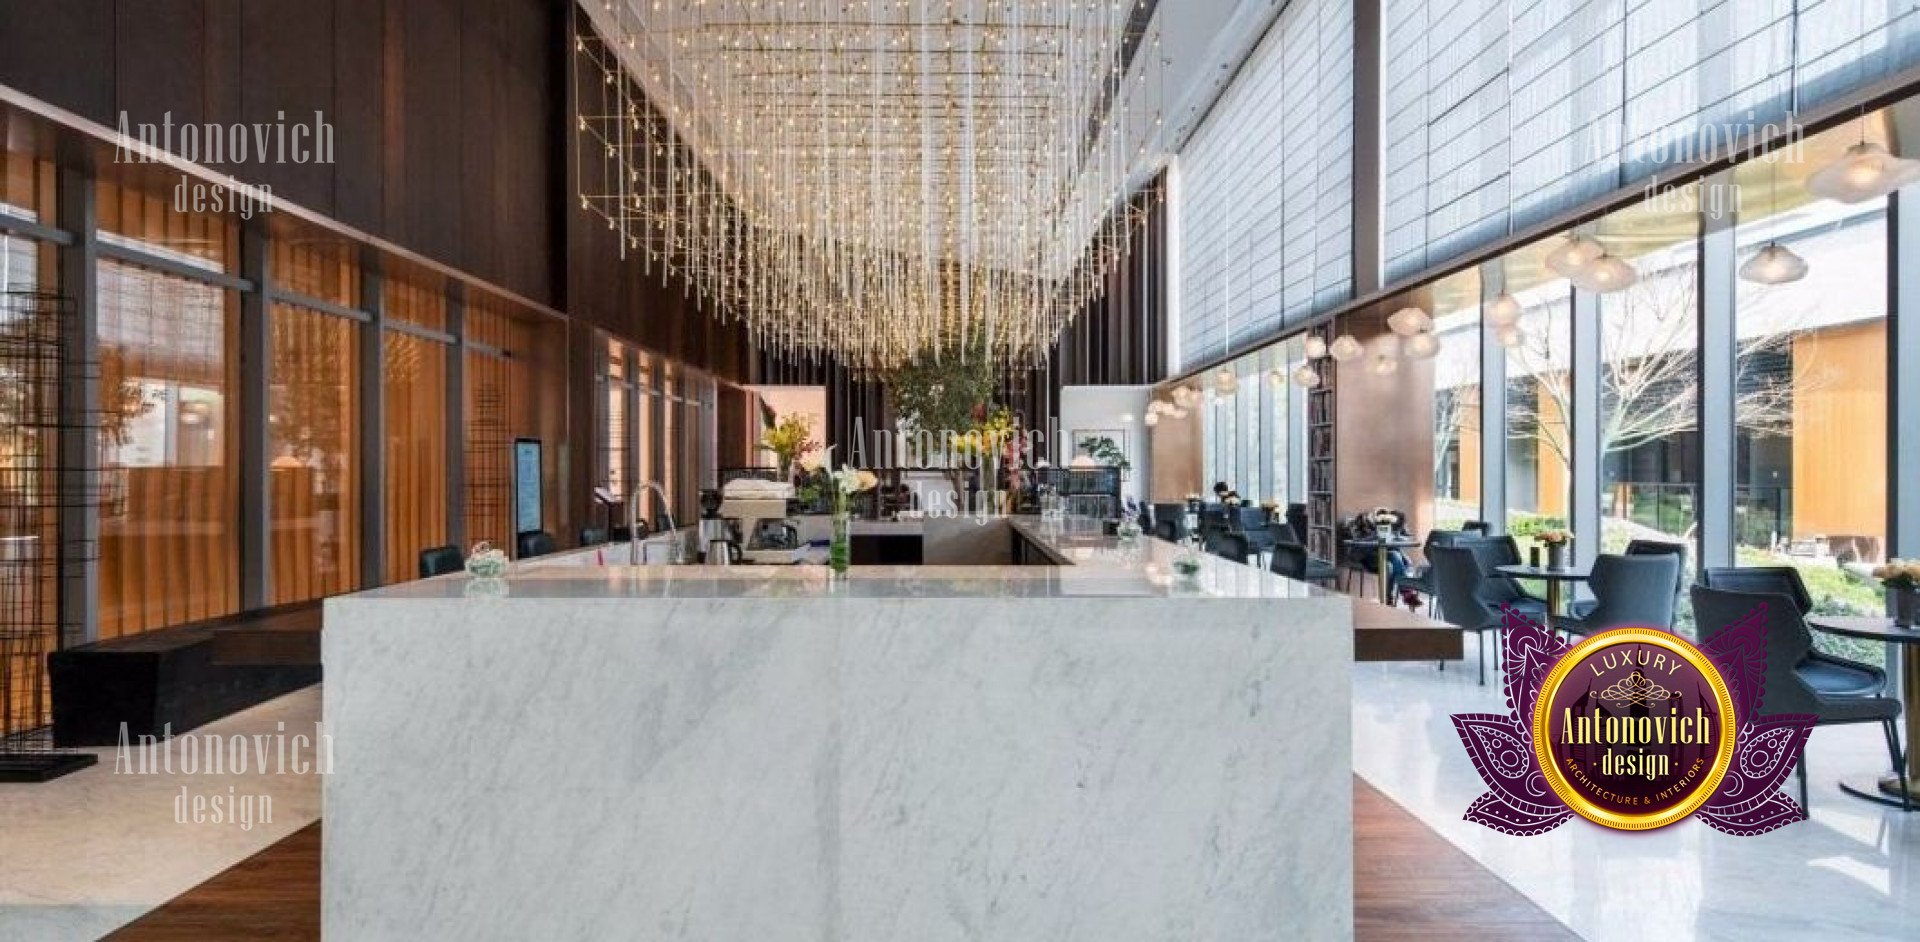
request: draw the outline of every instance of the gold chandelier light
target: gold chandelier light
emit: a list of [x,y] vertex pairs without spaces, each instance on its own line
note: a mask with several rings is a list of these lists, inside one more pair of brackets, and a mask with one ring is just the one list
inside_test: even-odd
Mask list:
[[983,353],[1009,369],[1038,366],[1072,317],[1101,293],[1106,274],[1124,255],[1145,210],[1125,198],[1160,122],[1160,61],[1157,35],[1147,35],[1153,0],[589,0],[576,14],[580,208],[602,216],[626,253],[685,281],[725,315],[743,320],[756,346],[796,358],[830,357],[855,370],[885,370],[926,356]]

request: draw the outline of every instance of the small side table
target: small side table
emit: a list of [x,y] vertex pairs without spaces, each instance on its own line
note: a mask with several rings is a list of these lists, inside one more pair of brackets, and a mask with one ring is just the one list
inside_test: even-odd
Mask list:
[[1394,549],[1404,549],[1420,546],[1422,542],[1406,537],[1396,537],[1385,540],[1373,538],[1349,540],[1347,546],[1363,550],[1371,549],[1376,552],[1376,571],[1379,588],[1379,601],[1384,605],[1392,606],[1389,584],[1390,564],[1389,552]]
[[1562,568],[1538,567],[1522,564],[1508,564],[1495,567],[1495,573],[1512,578],[1544,581],[1547,585],[1546,603],[1549,616],[1565,616],[1562,584],[1584,582],[1591,578],[1591,567],[1571,566]]
[[[1811,629],[1830,634],[1899,645],[1901,652],[1903,718],[1906,729],[1906,761],[1909,783],[1920,784],[1920,765],[1912,751],[1920,732],[1920,676],[1920,628],[1897,626],[1892,618],[1878,617],[1811,615],[1805,620]],[[1860,783],[1841,781],[1842,790],[1857,797],[1898,808],[1903,806],[1900,779],[1894,775],[1885,775]],[[1920,795],[1914,795],[1914,804],[1920,807]]]

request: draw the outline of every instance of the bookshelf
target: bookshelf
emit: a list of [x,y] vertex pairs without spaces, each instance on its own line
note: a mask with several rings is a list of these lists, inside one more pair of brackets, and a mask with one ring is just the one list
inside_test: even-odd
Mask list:
[[[1307,489],[1308,551],[1315,558],[1333,559],[1337,548],[1336,487],[1336,462],[1337,442],[1335,433],[1337,374],[1336,364],[1329,356],[1309,363],[1319,374],[1320,382],[1307,393]],[[1335,332],[1332,323],[1312,328],[1311,334],[1331,344]]]

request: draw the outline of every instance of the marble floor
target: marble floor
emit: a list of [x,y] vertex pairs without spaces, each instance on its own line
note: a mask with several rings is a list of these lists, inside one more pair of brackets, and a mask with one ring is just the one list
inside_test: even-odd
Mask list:
[[1878,727],[1825,727],[1814,731],[1809,749],[1811,819],[1758,837],[1730,837],[1691,820],[1646,834],[1611,831],[1576,818],[1547,835],[1514,838],[1461,820],[1466,807],[1485,789],[1450,724],[1451,713],[1505,711],[1498,685],[1478,686],[1470,643],[1468,661],[1440,672],[1429,662],[1354,665],[1354,764],[1359,775],[1578,934],[1597,942],[1661,940],[1866,939],[1913,938],[1920,921],[1920,811],[1910,816],[1850,797],[1837,789],[1837,779],[1885,769],[1888,756]]
[[[184,742],[174,750],[175,770],[143,772],[137,764],[144,757],[159,761],[158,750],[129,749],[130,764],[116,769],[117,749],[96,749],[97,765],[47,784],[0,784],[0,939],[58,942],[99,938],[315,821],[320,813],[320,776],[293,772],[292,752],[285,763],[279,760],[280,737],[312,736],[320,713],[320,688],[316,686],[282,697],[190,732],[199,748],[218,743],[229,750],[223,774],[184,773]],[[207,804],[196,814],[193,799],[224,799],[233,821],[211,822]],[[248,750],[247,772],[231,773],[233,748]]]

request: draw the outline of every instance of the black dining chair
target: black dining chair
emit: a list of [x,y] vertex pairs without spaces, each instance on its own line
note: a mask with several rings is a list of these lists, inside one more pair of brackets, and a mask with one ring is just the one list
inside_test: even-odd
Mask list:
[[[1887,690],[1888,675],[1879,667],[1821,651],[1814,647],[1809,633],[1807,658],[1794,666],[1796,672],[1804,682],[1823,695],[1835,697],[1879,696]],[[1813,601],[1797,568],[1789,566],[1769,567],[1711,567],[1701,571],[1701,585],[1723,590],[1780,594],[1791,599],[1796,611],[1803,617],[1811,613]]]
[[557,545],[553,536],[545,531],[533,531],[519,534],[516,540],[516,559],[528,559],[551,554],[557,550]]
[[1176,543],[1180,541],[1180,525],[1178,521],[1161,518],[1156,520],[1154,526],[1154,535],[1161,540]]
[[1689,559],[1687,544],[1682,543],[1641,539],[1634,539],[1629,541],[1624,550],[1625,556],[1668,555],[1677,557],[1679,564],[1676,571],[1674,592],[1677,600],[1686,593],[1688,583]]
[[1488,632],[1495,633],[1497,653],[1504,620],[1502,612],[1483,593],[1490,584],[1473,549],[1459,545],[1435,545],[1430,558],[1437,598],[1449,621],[1463,630],[1475,633],[1479,639],[1479,679],[1482,686],[1486,684],[1486,637]]
[[579,530],[579,545],[585,547],[603,544],[607,542],[607,531],[602,528],[587,527]]
[[458,547],[449,545],[428,548],[421,551],[418,556],[418,570],[421,579],[462,571],[465,564],[464,558]]
[[1464,522],[1461,527],[1461,532],[1484,537],[1491,535],[1491,525],[1488,521],[1480,520],[1470,520]]
[[1583,614],[1552,617],[1551,628],[1577,635],[1592,634],[1623,627],[1654,627],[1671,632],[1677,603],[1673,588],[1680,566],[1680,557],[1672,554],[1638,555],[1603,554],[1596,557],[1588,584],[1595,596],[1595,605]]
[[1205,532],[1203,539],[1204,545],[1208,553],[1243,564],[1247,562],[1250,552],[1247,539],[1244,534],[1229,532],[1222,529]]
[[[1510,606],[1524,615],[1543,620],[1546,614],[1545,600],[1527,593],[1515,579],[1497,574],[1497,566],[1519,564],[1521,560],[1516,540],[1510,535],[1485,537],[1462,537],[1455,540],[1455,546],[1467,549],[1473,553],[1486,585],[1480,593],[1497,612],[1503,606]],[[1443,596],[1441,603],[1443,610],[1446,603]]]
[[1441,610],[1434,589],[1430,549],[1439,545],[1453,545],[1459,540],[1470,536],[1469,531],[1434,529],[1429,531],[1423,543],[1421,556],[1427,561],[1426,565],[1411,571],[1400,580],[1400,585],[1413,590],[1429,598],[1434,617],[1439,618]]
[[1278,542],[1272,546],[1269,568],[1273,574],[1302,582],[1309,582],[1309,555],[1304,547],[1294,543]]
[[[1813,714],[1817,726],[1874,723],[1882,725],[1892,766],[1901,780],[1904,810],[1911,810],[1911,799],[1905,797],[1908,782],[1895,724],[1902,714],[1900,700],[1883,696],[1825,696],[1808,684],[1796,667],[1812,654],[1811,633],[1793,597],[1784,593],[1731,591],[1696,584],[1690,591],[1702,644],[1750,616],[1758,606],[1764,605],[1766,630],[1763,714]],[[1809,807],[1805,750],[1797,760],[1802,812]]]

